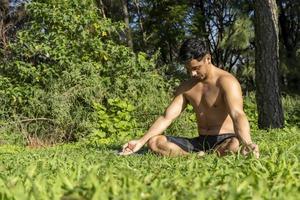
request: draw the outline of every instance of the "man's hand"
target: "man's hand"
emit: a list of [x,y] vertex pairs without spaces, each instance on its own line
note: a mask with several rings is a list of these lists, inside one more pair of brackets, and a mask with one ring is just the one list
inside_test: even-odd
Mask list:
[[242,148],[242,154],[246,156],[247,155],[252,152],[253,152],[254,156],[257,158],[259,158],[259,150],[258,145],[257,145],[253,143],[252,144],[246,145],[245,144]]
[[120,152],[120,155],[129,155],[134,153],[141,149],[144,144],[139,140],[132,140],[127,143],[123,145],[122,152]]

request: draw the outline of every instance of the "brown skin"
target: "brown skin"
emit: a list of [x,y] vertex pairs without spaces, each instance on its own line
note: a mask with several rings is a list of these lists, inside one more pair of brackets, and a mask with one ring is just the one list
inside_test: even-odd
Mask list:
[[[219,135],[227,133],[235,133],[238,139],[232,138],[226,140],[214,149],[221,156],[228,154],[230,152],[238,152],[240,143],[242,146],[242,154],[246,155],[253,151],[255,157],[259,158],[259,150],[257,145],[253,143],[251,139],[249,123],[243,109],[242,91],[239,83],[234,76],[227,72],[214,66],[211,62],[211,57],[208,53],[201,60],[193,59],[186,63],[186,67],[192,78],[180,85],[173,100],[166,110],[164,114],[158,118],[141,139],[130,141],[123,145],[123,149],[120,155],[128,155],[138,151],[143,145],[147,143],[149,148],[153,151],[162,155],[175,156],[189,154],[173,143],[168,142],[166,138],[162,133],[182,112],[188,103],[192,105],[196,115],[199,135]],[[199,155],[203,155],[202,151]]]

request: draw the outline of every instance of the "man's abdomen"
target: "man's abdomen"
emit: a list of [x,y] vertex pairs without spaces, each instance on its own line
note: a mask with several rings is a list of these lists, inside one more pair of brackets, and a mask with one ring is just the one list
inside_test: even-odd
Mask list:
[[229,115],[225,116],[219,116],[213,116],[211,117],[209,116],[204,119],[201,120],[201,118],[197,119],[198,131],[200,135],[217,135],[229,133],[234,133],[234,128],[232,120]]

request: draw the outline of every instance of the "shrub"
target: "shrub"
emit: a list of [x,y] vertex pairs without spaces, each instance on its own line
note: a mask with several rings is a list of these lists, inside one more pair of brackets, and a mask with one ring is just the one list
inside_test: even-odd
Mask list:
[[101,139],[109,138],[115,140],[117,139],[123,141],[124,139],[128,139],[135,136],[139,136],[143,133],[138,129],[138,124],[134,115],[133,116],[133,112],[136,108],[132,104],[127,101],[121,100],[120,98],[108,99],[108,106],[106,107],[98,103],[94,103],[93,108],[94,106],[97,121],[92,133],[89,138],[90,143],[101,143]]
[[27,140],[31,137],[37,137],[55,142],[62,141],[73,141],[86,136],[93,130],[92,123],[95,119],[93,106],[93,102],[100,103],[106,106],[105,99],[120,97],[129,99],[140,111],[153,106],[156,101],[144,100],[161,92],[163,98],[168,96],[165,91],[166,84],[161,77],[155,70],[155,55],[150,59],[143,53],[134,54],[131,49],[125,47],[119,39],[119,32],[125,27],[120,23],[114,23],[109,19],[103,19],[98,14],[98,10],[93,0],[34,0],[27,4],[26,8],[28,15],[28,19],[23,29],[18,32],[15,40],[10,42],[9,46],[10,54],[2,62],[0,66],[0,108],[1,120],[13,122],[16,132],[21,132]]

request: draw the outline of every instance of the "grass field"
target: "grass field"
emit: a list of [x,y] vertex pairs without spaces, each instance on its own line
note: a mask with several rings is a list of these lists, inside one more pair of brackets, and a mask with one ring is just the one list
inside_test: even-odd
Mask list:
[[256,131],[252,133],[254,140],[260,145],[261,156],[258,160],[252,157],[244,157],[240,155],[232,155],[220,158],[213,154],[198,158],[195,154],[185,157],[168,158],[155,155],[149,152],[123,157],[116,155],[114,151],[121,143],[112,145],[108,144],[95,146],[83,143],[70,144],[40,149],[31,149],[13,146],[0,146],[0,199],[103,199],[211,199],[299,199],[300,193],[300,167],[299,163],[300,153],[300,129],[295,127],[280,130],[264,131]]

